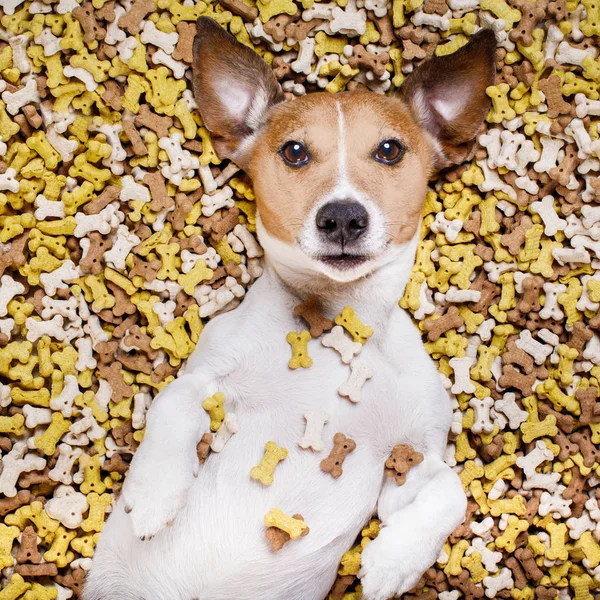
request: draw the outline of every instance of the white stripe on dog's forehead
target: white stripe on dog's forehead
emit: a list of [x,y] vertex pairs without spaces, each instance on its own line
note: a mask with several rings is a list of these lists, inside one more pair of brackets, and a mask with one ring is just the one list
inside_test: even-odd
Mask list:
[[346,121],[342,107],[342,103],[338,100],[336,104],[338,131],[337,148],[338,146],[337,159],[337,177],[332,192],[328,195],[331,200],[353,199],[357,200],[363,196],[350,181],[348,171],[348,163],[347,132]]

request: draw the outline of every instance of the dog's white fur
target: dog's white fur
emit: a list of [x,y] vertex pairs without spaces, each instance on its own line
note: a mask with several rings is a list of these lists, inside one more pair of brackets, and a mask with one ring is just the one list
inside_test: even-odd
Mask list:
[[[459,478],[442,460],[452,416],[448,395],[409,315],[398,307],[414,261],[419,234],[403,246],[373,245],[375,258],[355,270],[341,271],[311,259],[318,242],[314,220],[316,209],[310,212],[297,245],[288,244],[270,234],[258,219],[257,228],[265,254],[265,274],[250,288],[241,307],[210,320],[181,376],[157,396],[148,413],[145,438],[134,457],[122,493],[104,529],[84,591],[84,600],[322,600],[334,582],[340,558],[375,513],[382,521],[381,534],[364,549],[360,574],[365,600],[384,600],[409,590],[436,559],[448,535],[464,520],[466,500]],[[374,373],[363,389],[361,402],[355,404],[339,396],[338,389],[350,373],[336,352],[313,339],[308,346],[314,365],[308,369],[289,370],[286,333],[300,329],[292,308],[313,293],[319,296],[323,312],[332,318],[347,304],[375,331],[359,357]],[[235,412],[239,429],[219,455],[211,455],[203,466],[198,463],[195,447],[210,423],[201,400],[219,391],[225,392],[227,412]],[[264,515],[275,506],[290,514],[301,513],[310,528],[310,535],[289,543],[275,554],[265,537]],[[343,143],[338,158],[338,176],[314,203],[316,208],[340,193],[367,206],[372,224],[384,218],[365,190],[357,189],[347,176]],[[424,455],[424,461],[410,471],[404,486],[384,476],[384,464],[396,444],[408,444]],[[250,468],[259,462],[269,439],[288,449],[289,455],[276,469],[274,483],[268,488],[249,477]],[[342,432],[358,444],[343,464],[343,475],[337,480],[320,470],[320,461],[328,455],[335,432]],[[323,432],[325,448],[320,454],[297,446],[305,428],[304,413],[309,410],[325,411],[330,416]],[[343,114],[340,109],[340,140],[344,139]]]

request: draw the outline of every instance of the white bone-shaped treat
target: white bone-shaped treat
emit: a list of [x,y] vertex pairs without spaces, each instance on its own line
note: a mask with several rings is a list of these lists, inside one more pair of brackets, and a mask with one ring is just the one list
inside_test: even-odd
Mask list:
[[305,412],[304,417],[306,421],[306,428],[303,436],[298,443],[301,448],[306,449],[311,448],[315,451],[318,452],[322,450],[324,446],[324,442],[322,438],[322,434],[324,426],[329,420],[329,415],[322,411],[313,410]]
[[455,382],[451,387],[451,391],[453,394],[466,393],[471,394],[475,392],[475,386],[470,378],[470,369],[476,361],[470,357],[464,357],[460,358],[454,357],[449,362],[450,365],[454,372]]
[[341,359],[345,364],[349,364],[355,356],[361,352],[362,348],[362,344],[358,342],[353,342],[349,337],[345,335],[344,330],[341,326],[337,325],[321,339],[323,346],[332,348],[340,354]]
[[210,447],[213,452],[220,453],[223,449],[225,445],[233,435],[237,433],[239,429],[238,423],[234,413],[227,413],[222,424],[214,435],[213,439],[210,445]]
[[370,379],[373,375],[372,369],[365,362],[355,359],[350,363],[351,374],[347,381],[338,388],[339,396],[346,397],[351,401],[355,403],[359,402],[361,398],[362,388],[368,379]]

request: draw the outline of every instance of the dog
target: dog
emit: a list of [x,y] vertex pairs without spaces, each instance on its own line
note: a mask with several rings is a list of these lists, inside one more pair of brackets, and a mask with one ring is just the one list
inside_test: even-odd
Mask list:
[[[135,454],[120,497],[102,533],[82,597],[86,600],[322,600],[334,582],[339,560],[374,513],[381,519],[381,532],[362,552],[360,575],[365,600],[385,600],[411,589],[437,558],[447,537],[465,518],[466,497],[457,474],[442,461],[452,415],[450,399],[409,315],[399,307],[415,258],[428,182],[439,170],[466,159],[489,107],[486,88],[494,82],[496,41],[491,30],[481,30],[456,54],[431,58],[412,72],[396,95],[382,96],[371,92],[315,93],[288,102],[266,62],[208,18],[200,17],[194,45],[193,87],[202,118],[221,157],[231,159],[251,176],[257,202],[257,233],[265,253],[265,273],[252,285],[240,307],[211,319],[180,375],[157,396],[149,410],[144,440]],[[317,300],[323,314],[333,319],[348,304],[374,332],[359,356],[373,371],[357,404],[337,394],[350,371],[337,352],[312,339],[307,348],[314,362],[310,368],[289,369],[290,348],[285,335],[305,327],[293,314],[294,307],[309,298]],[[202,400],[218,392],[225,393],[225,411],[235,413],[240,428],[223,449],[200,465],[195,448],[210,424]],[[291,515],[301,513],[311,532],[273,552],[265,535],[264,515],[276,507]],[[424,457],[409,473],[403,486],[383,474],[386,460],[397,444],[409,444]],[[250,469],[261,460],[267,440],[289,450],[268,487],[250,477]],[[337,479],[319,468],[339,431],[357,443],[343,464],[343,474]],[[324,411],[329,416],[323,432],[324,451],[300,448],[307,410]]]

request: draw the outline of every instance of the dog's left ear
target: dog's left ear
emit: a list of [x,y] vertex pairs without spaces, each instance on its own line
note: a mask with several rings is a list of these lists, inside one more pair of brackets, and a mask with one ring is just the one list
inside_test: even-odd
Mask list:
[[204,124],[211,133],[214,146],[220,157],[233,159],[242,169],[246,166],[249,141],[264,123],[270,109],[276,104],[284,100],[283,91],[266,62],[251,49],[241,44],[209,17],[200,17],[197,21],[197,33],[193,45],[193,89]]
[[484,120],[490,105],[490,99],[486,94],[486,88],[494,84],[496,39],[492,29],[483,29],[473,35],[469,43],[453,54],[434,58],[426,61],[408,76],[400,89],[400,95],[409,105],[416,119],[431,135],[436,143],[435,166],[438,170],[461,162],[467,157],[475,137]]

